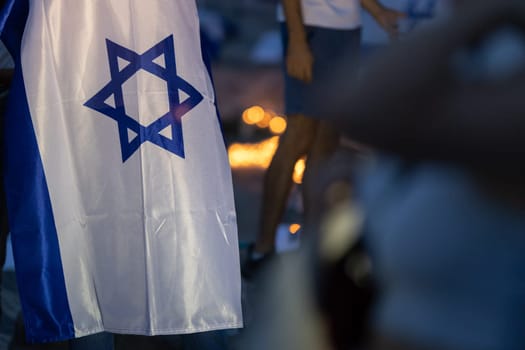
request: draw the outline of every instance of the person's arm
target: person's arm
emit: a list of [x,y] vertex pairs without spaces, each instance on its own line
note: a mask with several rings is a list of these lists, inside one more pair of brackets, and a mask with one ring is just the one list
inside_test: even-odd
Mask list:
[[342,68],[334,74],[334,78],[326,90],[339,92],[323,96],[332,107],[331,111],[325,115],[336,121],[349,137],[376,148],[396,152],[408,157],[441,159],[475,163],[511,162],[525,164],[521,159],[525,154],[525,102],[522,95],[525,88],[525,72],[502,82],[487,81],[475,84],[460,81],[453,73],[450,66],[452,54],[502,24],[513,24],[525,29],[525,5],[513,0],[478,1],[471,7],[460,10],[453,18],[422,31],[387,49],[368,65],[358,84],[350,85],[339,77],[349,76],[350,67]]
[[398,23],[401,18],[405,17],[405,14],[401,12],[384,7],[379,1],[375,0],[360,0],[361,5],[366,11],[370,13],[377,23],[392,37],[397,36],[398,32]]
[[307,40],[305,28],[303,22],[302,9],[300,0],[282,0],[288,34],[288,46],[286,54],[286,66],[288,75],[292,77],[309,83],[312,79],[313,57],[309,46]]

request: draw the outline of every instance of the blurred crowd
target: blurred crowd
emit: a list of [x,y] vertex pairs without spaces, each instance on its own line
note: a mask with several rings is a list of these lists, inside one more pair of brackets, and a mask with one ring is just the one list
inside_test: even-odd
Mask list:
[[[349,142],[311,166],[315,174],[313,192],[305,197],[307,242],[298,257],[271,257],[264,282],[275,294],[267,300],[272,306],[261,326],[263,332],[253,331],[248,338],[264,342],[259,348],[344,349],[522,349],[525,345],[525,257],[525,225],[523,187],[522,144],[524,107],[522,102],[525,42],[525,8],[520,1],[488,1],[449,1],[443,14],[419,28],[403,32],[411,13],[397,17],[395,24],[382,24],[390,32],[391,43],[356,60],[336,60],[308,97],[308,116],[332,126]],[[288,73],[310,83],[307,69],[297,73],[288,67]]]

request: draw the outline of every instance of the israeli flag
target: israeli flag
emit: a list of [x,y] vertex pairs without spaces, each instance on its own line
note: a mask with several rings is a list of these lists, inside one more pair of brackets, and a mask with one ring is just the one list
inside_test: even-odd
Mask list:
[[201,49],[196,6],[194,0],[8,0],[0,19],[2,38],[15,60],[16,68],[6,125],[7,163],[6,185],[15,262],[27,335],[29,341],[57,341],[104,331],[143,335],[178,334],[242,327],[241,290],[236,222],[230,169],[216,109],[214,90]]

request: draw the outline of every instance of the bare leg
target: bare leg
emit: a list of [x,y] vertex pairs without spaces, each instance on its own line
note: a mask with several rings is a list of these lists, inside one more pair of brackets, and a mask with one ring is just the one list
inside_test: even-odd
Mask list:
[[306,223],[312,217],[314,208],[314,200],[320,198],[316,194],[316,175],[318,172],[318,168],[332,156],[336,151],[340,143],[340,136],[338,132],[331,123],[324,121],[320,121],[318,127],[313,144],[307,156],[307,161],[305,171],[303,178],[303,186],[302,190],[304,207],[304,215]]
[[264,183],[261,216],[260,230],[255,243],[255,252],[262,253],[267,253],[273,251],[277,227],[281,220],[285,210],[287,201],[292,185],[292,176],[295,163],[299,158],[308,153],[314,139],[317,127],[320,122],[300,115],[293,115],[288,117],[288,124],[287,129],[280,139],[278,148],[266,173]]

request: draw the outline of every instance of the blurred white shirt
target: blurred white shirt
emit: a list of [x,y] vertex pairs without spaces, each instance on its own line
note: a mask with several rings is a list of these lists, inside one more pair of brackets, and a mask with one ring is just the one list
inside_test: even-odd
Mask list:
[[[354,29],[361,26],[361,17],[360,4],[359,0],[301,0],[302,7],[303,21],[305,25],[335,29]],[[285,17],[282,5],[279,5],[277,17],[280,22],[285,22]]]

